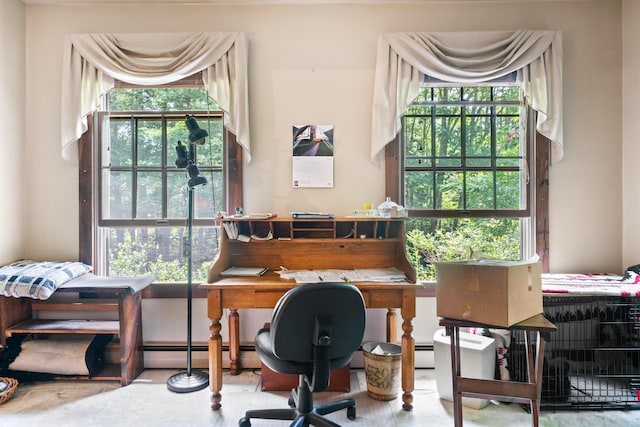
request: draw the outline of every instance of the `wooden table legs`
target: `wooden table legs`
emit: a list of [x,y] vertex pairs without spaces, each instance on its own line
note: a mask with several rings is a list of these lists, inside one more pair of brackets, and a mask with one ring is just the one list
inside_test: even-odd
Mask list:
[[[456,427],[461,427],[463,423],[462,414],[462,395],[480,398],[486,398],[499,397],[503,400],[524,403],[530,403],[531,407],[532,423],[534,427],[538,427],[539,419],[544,351],[545,342],[541,335],[540,331],[523,329],[525,340],[528,382],[520,382],[467,378],[461,376],[460,357],[460,339],[458,326],[446,326],[447,333],[451,338],[451,358],[453,393],[454,417],[454,423]],[[532,343],[532,334],[536,336],[535,358]]]
[[[212,295],[210,290],[209,301],[210,331],[209,346],[209,368],[211,396],[211,409],[216,410],[221,409],[222,369],[222,348],[221,325],[222,309],[216,302],[216,295]],[[403,333],[401,341],[402,351],[402,369],[403,409],[410,412],[413,408],[413,399],[415,359],[414,355],[415,347],[412,322],[413,316],[405,318],[403,313],[403,321],[402,325]],[[240,373],[241,368],[239,358],[239,324],[240,320],[237,309],[231,309],[228,317],[229,327],[229,351],[231,374],[236,375]],[[387,315],[387,341],[392,342],[397,342],[397,315],[395,309],[389,309]]]
[[220,303],[221,299],[220,291],[208,291],[208,314],[210,321],[210,334],[208,347],[209,365],[210,389],[212,393],[211,400],[211,408],[214,410],[220,410],[221,404],[222,374],[222,338],[220,334],[221,328],[222,307]]
[[[414,408],[412,404],[413,400],[412,390],[414,390],[415,368],[415,341],[413,337],[413,328],[412,321],[415,315],[415,308],[412,307],[406,310],[402,310],[402,315],[403,321],[402,325],[403,333],[401,341],[402,357],[402,370],[401,377],[403,394],[402,396],[403,404],[402,408],[406,411],[410,411]],[[397,328],[397,313],[395,308],[388,308],[386,318],[386,336],[387,342],[394,343],[398,343]]]

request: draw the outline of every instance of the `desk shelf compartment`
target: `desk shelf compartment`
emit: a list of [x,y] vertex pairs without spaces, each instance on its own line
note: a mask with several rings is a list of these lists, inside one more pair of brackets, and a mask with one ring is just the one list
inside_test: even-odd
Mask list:
[[347,238],[354,239],[358,238],[373,239],[401,238],[403,231],[403,220],[399,219],[377,218],[350,218],[328,219],[299,219],[279,218],[255,220],[255,219],[229,218],[222,221],[226,223],[234,223],[239,235],[252,236],[257,236],[259,241],[270,234],[275,239],[343,239]]
[[[374,217],[322,219],[296,219],[279,217],[270,219],[228,218],[223,219],[223,224],[234,224],[240,234],[264,236],[271,232],[274,238],[268,240],[252,239],[248,242],[230,238],[226,232],[221,234],[218,257],[209,270],[207,282],[212,283],[221,279],[220,273],[231,266],[240,267],[267,267],[271,272],[278,271],[283,267],[290,270],[305,269],[345,269],[396,268],[405,272],[409,282],[415,283],[417,274],[407,258],[403,219]],[[266,275],[262,280],[266,281],[270,275]]]

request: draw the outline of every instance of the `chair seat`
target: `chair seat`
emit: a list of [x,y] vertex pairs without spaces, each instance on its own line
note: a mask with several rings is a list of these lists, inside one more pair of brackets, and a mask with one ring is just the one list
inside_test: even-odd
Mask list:
[[[313,370],[313,361],[307,362],[294,362],[280,359],[274,355],[270,335],[270,330],[267,328],[260,329],[255,338],[255,349],[262,362],[273,371],[283,374],[293,374],[298,375],[302,374],[309,375]],[[352,353],[345,356],[334,358],[330,360],[330,369],[332,370],[341,368],[347,365],[352,359]]]

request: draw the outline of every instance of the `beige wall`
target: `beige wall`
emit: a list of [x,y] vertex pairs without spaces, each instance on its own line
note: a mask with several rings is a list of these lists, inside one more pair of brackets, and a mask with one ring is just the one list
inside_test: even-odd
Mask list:
[[0,265],[24,256],[26,224],[25,217],[25,204],[27,188],[24,182],[25,150],[26,139],[24,133],[25,115],[25,8],[21,0],[5,0],[0,3],[0,55],[2,63],[0,71],[0,149],[3,159],[0,170]]
[[[292,5],[145,6],[27,6],[27,108],[31,118],[25,136],[29,172],[25,172],[27,201],[26,255],[36,258],[77,258],[77,172],[74,165],[67,164],[60,158],[60,88],[62,48],[64,34],[95,32],[245,31],[250,39],[250,102],[253,161],[245,167],[245,211],[274,211],[284,216],[293,210],[322,210],[344,215],[366,202],[378,203],[384,200],[384,166],[369,160],[370,117],[377,35],[385,31],[453,31],[523,29],[563,30],[564,38],[564,119],[566,158],[551,169],[550,217],[551,270],[558,272],[595,271],[621,271],[625,263],[622,251],[622,96],[621,1],[581,1],[481,2],[428,2],[421,4]],[[291,125],[301,123],[333,124],[335,128],[335,189],[291,189]],[[146,316],[155,323],[145,321],[145,337],[149,340],[170,340],[184,336],[183,323],[163,315],[164,324],[158,324],[157,309],[166,313],[171,301],[145,301]],[[432,331],[419,319],[415,330],[419,341],[431,341]],[[419,307],[419,315],[435,321],[433,306]],[[193,340],[206,340],[206,325],[197,325]],[[624,247],[630,253],[639,253],[637,238]],[[243,339],[250,338],[255,328],[251,325]],[[183,312],[182,306],[172,305],[177,312]],[[195,310],[204,310],[199,300]]]
[[640,202],[640,177],[638,173],[638,161],[640,157],[640,105],[638,101],[640,94],[640,28],[638,24],[640,20],[640,2],[633,0],[623,0],[622,24],[623,30],[623,92],[622,96],[623,108],[623,114],[622,193],[623,219],[622,223],[623,259],[624,266],[640,264]]
[[[369,161],[370,112],[377,35],[387,31],[454,31],[512,29],[518,28],[563,30],[564,36],[564,103],[566,158],[551,170],[551,267],[553,271],[619,271],[623,268],[621,238],[622,202],[621,179],[621,3],[617,1],[519,2],[466,2],[382,5],[327,5],[153,6],[27,6],[27,24],[27,106],[39,125],[27,128],[27,157],[31,166],[27,179],[27,255],[38,258],[77,258],[77,180],[75,166],[64,163],[59,154],[60,80],[63,35],[82,32],[245,31],[250,38],[250,82],[251,126],[254,160],[245,169],[245,211],[273,211],[283,215],[292,210],[327,210],[343,216],[365,202],[380,203],[384,198],[384,165]],[[335,128],[335,189],[291,189],[290,126],[297,123],[333,124]]]

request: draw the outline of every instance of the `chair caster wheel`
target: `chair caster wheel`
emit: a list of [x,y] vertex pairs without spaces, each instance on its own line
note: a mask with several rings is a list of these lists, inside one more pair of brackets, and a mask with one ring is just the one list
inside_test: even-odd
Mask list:
[[244,417],[240,419],[238,423],[239,427],[251,427],[251,424],[249,419],[245,417]]
[[354,420],[356,417],[356,407],[354,406],[352,406],[347,408],[347,418],[351,420]]

